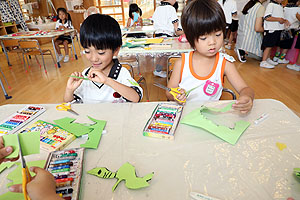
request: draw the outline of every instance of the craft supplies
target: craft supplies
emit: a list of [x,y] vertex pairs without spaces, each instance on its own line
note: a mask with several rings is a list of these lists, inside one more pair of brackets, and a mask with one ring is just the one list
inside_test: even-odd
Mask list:
[[179,100],[177,97],[177,95],[181,94],[180,89],[182,88],[178,87],[174,88],[169,88],[163,85],[158,83],[154,83],[154,85],[158,87],[168,91],[174,98],[175,99],[180,102],[184,103],[186,102],[186,98],[184,101]]
[[255,123],[253,124],[257,125],[261,123],[263,121],[269,117],[269,114],[263,113],[265,114],[263,114],[253,122]]
[[174,134],[179,121],[181,116],[183,107],[182,105],[163,103],[159,103],[154,110],[151,117],[144,128],[143,135],[145,136],[163,138],[170,139],[174,139]]
[[43,106],[33,105],[28,105],[21,109],[4,120],[0,123],[0,136],[7,134],[12,134],[19,130],[31,121],[40,115],[46,110]]
[[[63,199],[75,200],[79,199],[80,186],[83,164],[84,148],[76,148],[72,149],[58,151],[54,151],[49,154],[45,167],[45,169],[51,173],[54,176],[56,184],[56,193],[61,194]],[[70,158],[68,159],[60,159],[62,158]]]
[[78,115],[80,115],[72,109],[71,108],[71,103],[63,103],[57,106],[56,107],[57,110],[62,111],[67,111],[73,114]]
[[61,128],[60,126],[56,125],[40,120],[29,126],[25,129],[21,131],[22,133],[27,132],[32,132],[39,131],[40,133],[40,142],[41,148],[47,151],[55,151],[63,149],[66,146],[76,139],[76,137],[71,133]]

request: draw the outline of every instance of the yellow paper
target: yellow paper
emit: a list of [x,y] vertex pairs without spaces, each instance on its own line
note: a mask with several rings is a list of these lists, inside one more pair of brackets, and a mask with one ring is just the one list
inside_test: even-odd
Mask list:
[[146,44],[157,44],[162,43],[164,39],[162,38],[150,38],[146,40]]
[[286,144],[277,142],[276,145],[279,149],[280,151],[281,149],[281,151],[287,147]]

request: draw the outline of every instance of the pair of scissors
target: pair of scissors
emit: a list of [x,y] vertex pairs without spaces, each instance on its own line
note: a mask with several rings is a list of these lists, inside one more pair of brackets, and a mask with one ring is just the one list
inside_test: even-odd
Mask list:
[[78,115],[80,115],[78,113],[71,109],[71,103],[63,103],[57,106],[56,107],[57,110],[62,111],[67,111],[73,114]]
[[186,102],[186,98],[184,101],[179,100],[177,97],[178,94],[181,94],[180,89],[181,89],[180,87],[174,88],[169,88],[165,86],[158,83],[154,83],[154,85],[168,91],[177,101],[184,103]]
[[22,169],[22,188],[24,196],[24,199],[26,200],[30,200],[30,198],[27,193],[27,189],[26,187],[27,183],[29,183],[32,179],[29,171],[24,158],[23,155],[20,142],[19,137],[19,135],[17,135],[19,147],[19,152],[20,150],[19,154],[21,155],[19,155],[21,159]]

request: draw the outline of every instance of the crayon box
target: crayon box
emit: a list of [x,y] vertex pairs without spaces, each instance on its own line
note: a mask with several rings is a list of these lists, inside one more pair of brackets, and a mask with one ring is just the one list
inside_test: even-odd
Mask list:
[[46,162],[45,169],[51,173],[54,176],[56,184],[56,193],[62,195],[62,198],[66,200],[79,200],[80,184],[81,179],[83,164],[84,152],[84,148],[71,148],[73,149],[68,149],[60,151],[54,151],[49,154]]
[[13,134],[15,133],[31,121],[40,115],[46,110],[43,106],[35,105],[28,105],[23,108],[19,110],[15,113],[10,116],[6,119],[0,122],[0,136],[2,135],[9,134]]
[[146,136],[159,138],[170,139],[174,139],[174,135],[182,113],[183,107],[182,105],[167,103],[159,103],[154,110],[151,117],[146,124],[143,131],[143,135]]

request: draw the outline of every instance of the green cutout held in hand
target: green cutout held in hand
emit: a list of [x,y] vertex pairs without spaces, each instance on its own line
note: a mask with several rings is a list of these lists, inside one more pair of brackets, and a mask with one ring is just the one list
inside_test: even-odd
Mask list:
[[141,178],[136,176],[136,172],[134,166],[127,162],[121,166],[117,172],[112,172],[108,170],[109,169],[103,167],[97,168],[91,169],[93,170],[88,171],[88,173],[99,177],[102,178],[108,179],[117,178],[118,180],[112,189],[114,191],[120,182],[124,180],[125,182],[125,186],[130,189],[138,189],[149,186],[148,180],[149,182],[152,178],[154,174],[154,172],[151,173]]

